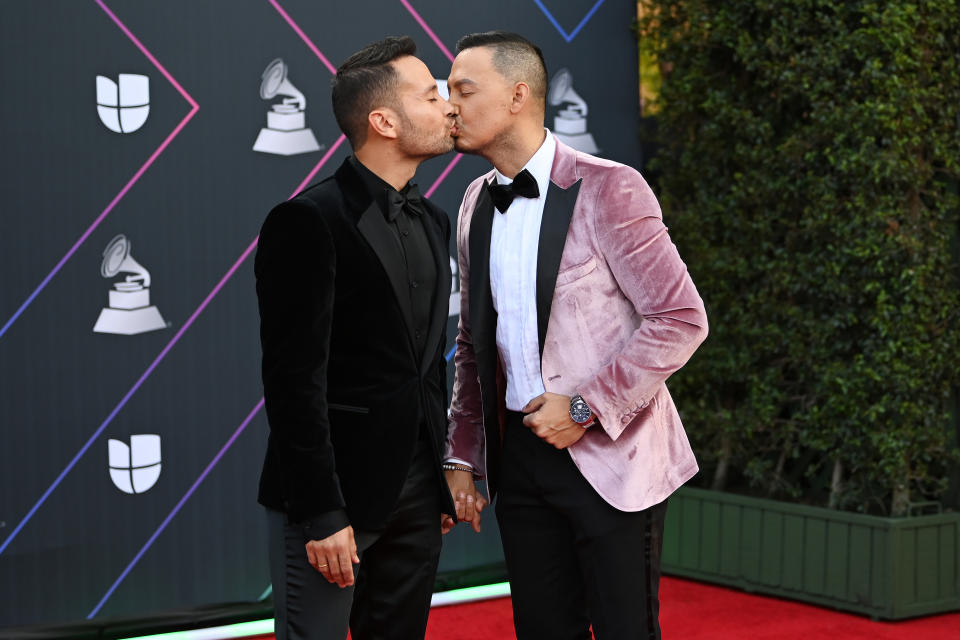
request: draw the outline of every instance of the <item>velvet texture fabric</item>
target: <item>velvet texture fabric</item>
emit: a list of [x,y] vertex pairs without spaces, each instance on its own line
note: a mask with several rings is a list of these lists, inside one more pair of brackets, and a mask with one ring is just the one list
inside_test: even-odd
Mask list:
[[[684,364],[707,336],[707,319],[702,301],[665,227],[657,200],[639,173],[630,167],[576,151],[558,141],[541,230],[538,258],[537,297],[543,381],[546,391],[567,395],[582,394],[600,421],[567,451],[585,478],[608,503],[622,511],[638,511],[661,502],[698,471],[697,463],[664,381]],[[491,494],[496,493],[504,415],[502,374],[495,342],[496,317],[489,291],[489,230],[493,207],[484,185],[493,178],[493,171],[470,183],[461,206],[458,225],[461,307],[447,455],[465,460],[487,478]]]
[[[255,264],[263,354],[263,381],[270,434],[260,483],[259,502],[286,515],[295,524],[343,509],[355,529],[380,530],[397,501],[423,426],[428,431],[439,486],[443,481],[439,463],[446,437],[446,364],[444,353],[450,275],[448,248],[450,225],[445,212],[424,200],[423,224],[436,266],[434,301],[425,349],[416,350],[408,284],[402,251],[379,206],[374,203],[356,170],[346,160],[336,174],[273,209],[263,225]],[[448,489],[442,483],[442,508],[454,513]]]

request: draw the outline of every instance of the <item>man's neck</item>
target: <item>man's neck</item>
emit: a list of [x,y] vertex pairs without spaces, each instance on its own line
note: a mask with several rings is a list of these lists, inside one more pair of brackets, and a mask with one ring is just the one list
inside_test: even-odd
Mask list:
[[374,145],[368,144],[354,152],[355,157],[368,169],[398,191],[402,190],[413,177],[420,163],[420,160],[404,157],[399,157],[389,149],[378,148]]
[[542,125],[525,127],[518,130],[516,135],[504,144],[490,150],[486,157],[500,173],[512,179],[520,172],[541,147],[546,137],[546,133]]

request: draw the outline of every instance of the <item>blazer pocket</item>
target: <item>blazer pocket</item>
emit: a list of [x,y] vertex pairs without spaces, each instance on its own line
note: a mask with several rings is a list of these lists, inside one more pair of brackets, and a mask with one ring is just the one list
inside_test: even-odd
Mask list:
[[328,404],[329,409],[331,409],[344,412],[360,414],[369,414],[370,408],[343,404],[330,402]]
[[598,266],[597,256],[591,256],[589,259],[579,264],[569,267],[558,272],[555,286],[557,287],[572,283],[592,273]]

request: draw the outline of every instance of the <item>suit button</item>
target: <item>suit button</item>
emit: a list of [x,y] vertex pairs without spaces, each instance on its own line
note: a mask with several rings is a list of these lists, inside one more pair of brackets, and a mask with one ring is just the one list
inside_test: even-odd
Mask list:
[[412,288],[417,288],[419,285],[417,281],[412,281],[411,280],[410,285]]

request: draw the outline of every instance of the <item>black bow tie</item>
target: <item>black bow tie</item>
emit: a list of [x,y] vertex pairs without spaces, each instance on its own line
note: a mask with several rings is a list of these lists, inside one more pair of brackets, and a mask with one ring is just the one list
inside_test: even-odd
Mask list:
[[416,184],[410,184],[401,193],[393,190],[388,190],[388,202],[389,206],[387,218],[390,223],[394,222],[402,210],[406,210],[411,215],[417,216],[423,214],[423,202],[422,197]]
[[488,184],[488,189],[497,210],[503,213],[508,209],[515,197],[535,198],[539,198],[539,189],[536,180],[528,170],[524,169],[516,176],[511,184],[507,185],[494,184],[492,183]]

